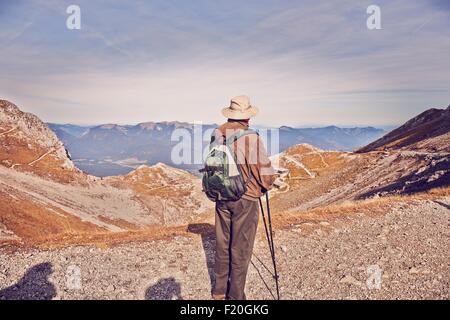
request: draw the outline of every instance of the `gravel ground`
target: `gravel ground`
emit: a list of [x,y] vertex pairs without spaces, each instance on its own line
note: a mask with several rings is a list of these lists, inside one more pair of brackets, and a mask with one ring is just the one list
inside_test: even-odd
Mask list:
[[[450,278],[448,270],[449,256],[448,226],[450,215],[450,196],[437,201],[420,201],[413,205],[397,204],[385,215],[375,217],[361,213],[346,215],[336,220],[310,224],[299,224],[288,230],[276,230],[275,237],[282,299],[449,299]],[[214,241],[209,234],[194,234],[199,226],[190,226],[194,232],[191,237],[176,237],[170,240],[130,243],[106,249],[79,246],[50,250],[36,249],[11,253],[0,252],[0,298],[52,299],[209,299],[210,285],[210,272],[213,265],[213,253]],[[265,265],[270,269],[271,263],[265,239],[260,229],[248,277],[247,293],[248,299],[272,299],[264,280],[273,292],[273,281]]]

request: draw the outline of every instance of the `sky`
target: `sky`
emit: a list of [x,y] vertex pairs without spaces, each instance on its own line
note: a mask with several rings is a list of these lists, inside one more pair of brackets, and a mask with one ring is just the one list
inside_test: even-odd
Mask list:
[[[246,1],[198,0],[187,1],[161,0],[110,1],[102,0],[0,0],[0,97],[16,104],[23,110],[34,113],[47,122],[85,124],[116,123],[120,124],[172,120],[211,123],[222,123],[221,108],[228,106],[231,97],[245,93],[260,110],[253,122],[268,126],[321,126],[325,125],[358,126],[366,125],[379,126],[400,124],[430,107],[442,108],[450,105],[450,0],[398,0],[286,1],[250,0]],[[74,4],[81,8],[81,30],[71,30],[66,27],[67,7]],[[381,29],[369,30],[366,24],[368,18],[367,7],[373,4],[380,6]]]

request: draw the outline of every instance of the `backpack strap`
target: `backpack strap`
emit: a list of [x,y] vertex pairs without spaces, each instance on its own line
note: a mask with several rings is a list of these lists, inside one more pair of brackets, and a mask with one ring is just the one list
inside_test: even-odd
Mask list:
[[254,134],[258,135],[259,137],[259,133],[257,131],[250,129],[246,130],[241,130],[232,134],[231,136],[226,139],[224,144],[229,145],[230,145],[236,141],[240,138],[247,135]]
[[[235,142],[240,138],[248,135],[255,134],[259,137],[259,133],[257,131],[249,129],[246,130],[241,130],[231,135],[231,136],[223,142],[228,146]],[[249,175],[246,181],[244,182],[245,186],[247,186],[252,176],[252,172],[250,171],[249,170]],[[239,167],[240,166],[238,166],[240,174],[242,175],[242,173]]]

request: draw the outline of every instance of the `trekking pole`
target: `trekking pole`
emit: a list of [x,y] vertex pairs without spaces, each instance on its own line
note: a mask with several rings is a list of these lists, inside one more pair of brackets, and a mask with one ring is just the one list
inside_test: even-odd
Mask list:
[[268,192],[266,192],[266,199],[267,213],[269,225],[269,229],[271,237],[272,253],[274,270],[275,276],[276,285],[277,297],[279,301],[280,299],[279,286],[279,278],[278,276],[276,263],[275,250],[273,237],[273,233],[271,219],[270,208],[269,201]]
[[267,222],[265,217],[263,205],[261,199],[259,199],[264,225],[269,247],[273,264],[274,270],[274,276],[276,287],[277,296],[277,300],[280,300],[279,288],[279,284],[278,282],[279,278],[278,276],[276,264],[275,251],[273,237],[273,233],[271,221],[270,210],[269,202],[268,193],[266,193],[266,204],[267,208],[268,224],[270,226],[267,226]]
[[273,257],[271,241],[271,237],[270,237],[266,220],[263,205],[261,199],[259,199],[259,201],[261,209],[262,216],[265,229],[266,237],[266,238],[268,242],[269,249],[270,251],[271,257]]

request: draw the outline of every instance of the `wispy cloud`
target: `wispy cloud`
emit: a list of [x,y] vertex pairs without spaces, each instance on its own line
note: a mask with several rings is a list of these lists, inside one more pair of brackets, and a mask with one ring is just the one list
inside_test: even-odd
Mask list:
[[16,101],[49,121],[76,122],[136,122],[150,120],[203,120],[207,122],[220,121],[219,111],[233,94],[248,93],[262,110],[257,122],[269,124],[380,124],[401,122],[428,107],[444,106],[450,102],[450,60],[450,28],[449,11],[445,1],[378,1],[382,11],[382,30],[371,31],[366,28],[366,8],[372,1],[253,1],[199,1],[195,2],[177,1],[79,1],[82,11],[82,30],[70,31],[65,28],[65,9],[70,1],[33,0],[34,5],[19,2],[16,7],[7,7],[9,18],[0,21],[2,40],[9,43],[0,53],[0,58],[4,63],[0,80],[0,95]]

